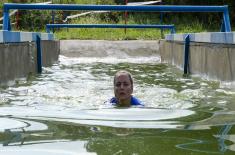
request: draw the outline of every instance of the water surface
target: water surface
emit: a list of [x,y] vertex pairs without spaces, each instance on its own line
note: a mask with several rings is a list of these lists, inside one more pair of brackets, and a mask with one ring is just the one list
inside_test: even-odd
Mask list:
[[[235,131],[234,127],[235,117],[235,91],[227,88],[222,88],[219,82],[206,80],[199,77],[183,77],[181,71],[169,65],[160,63],[160,59],[158,56],[117,58],[113,57],[99,58],[92,57],[80,58],[72,58],[60,56],[59,62],[53,66],[48,68],[44,68],[42,75],[32,76],[27,79],[19,79],[16,84],[10,87],[0,88],[0,154],[13,155],[25,154],[44,155],[64,155],[87,154],[98,154],[102,155],[119,154],[147,155],[152,154],[174,154],[178,155],[187,154],[235,154]],[[119,108],[109,107],[105,105],[106,101],[113,96],[113,76],[116,71],[122,69],[130,71],[133,75],[134,79],[134,95],[140,99],[145,103],[145,108]]]

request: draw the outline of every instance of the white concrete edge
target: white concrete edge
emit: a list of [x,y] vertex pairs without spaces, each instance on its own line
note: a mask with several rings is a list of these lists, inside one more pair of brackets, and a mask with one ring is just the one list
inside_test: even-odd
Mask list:
[[20,40],[21,42],[25,42],[30,40],[34,40],[33,39],[32,33],[28,32],[20,32]]
[[[235,32],[204,32],[200,33],[188,33],[190,36],[190,40],[193,42],[199,42],[216,43],[234,44],[235,44]],[[185,34],[180,33],[182,34],[169,34],[165,35],[165,40],[170,41],[184,41],[184,36],[188,34],[185,33]]]
[[41,40],[49,40],[49,38],[48,33],[41,33]]
[[35,41],[35,35],[39,35],[41,38],[41,40],[54,40],[54,34],[50,33],[31,32],[26,32],[12,31],[8,31],[0,30],[0,43],[17,42],[28,42]]

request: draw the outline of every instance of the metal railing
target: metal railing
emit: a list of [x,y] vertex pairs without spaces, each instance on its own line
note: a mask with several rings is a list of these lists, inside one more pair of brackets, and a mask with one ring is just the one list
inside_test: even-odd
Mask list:
[[175,26],[173,25],[141,25],[133,24],[129,25],[121,24],[48,24],[47,23],[46,28],[47,33],[50,33],[50,29],[55,28],[136,28],[140,29],[147,28],[153,28],[166,29],[170,29],[172,34],[175,33]]
[[48,5],[40,4],[23,4],[5,3],[3,7],[4,7],[4,11],[3,16],[4,16],[3,23],[3,30],[10,30],[11,28],[10,23],[9,10],[13,9],[26,10],[90,10],[111,11],[119,11],[140,12],[219,12],[223,13],[223,22],[222,22],[224,29],[225,32],[231,32],[231,28],[228,9],[228,6],[172,6],[168,5],[148,6],[136,6],[116,5],[89,5],[63,4],[65,5],[57,4],[46,4]]

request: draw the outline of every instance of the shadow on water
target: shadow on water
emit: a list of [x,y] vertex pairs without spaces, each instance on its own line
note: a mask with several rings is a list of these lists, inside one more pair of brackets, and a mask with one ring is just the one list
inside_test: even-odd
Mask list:
[[[117,128],[101,126],[83,125],[76,124],[65,122],[34,120],[29,120],[32,121],[36,121],[46,125],[49,129],[40,131],[16,131],[6,130],[2,133],[0,135],[3,146],[0,152],[4,152],[8,153],[13,149],[24,153],[28,150],[35,151],[35,148],[46,151],[43,153],[52,154],[49,152],[59,152],[64,149],[64,154],[71,152],[75,154],[84,149],[88,152],[95,152],[99,154],[149,154],[153,153],[158,154],[199,154],[203,153],[216,154],[234,154],[234,139],[230,139],[233,135],[228,133],[234,133],[234,129],[232,125],[216,126],[207,126],[208,129],[190,129],[186,124],[185,129],[143,129],[139,128],[135,129],[131,128]],[[75,143],[77,147],[68,148],[70,142],[73,147]],[[81,141],[83,145],[79,145]],[[59,148],[55,146],[61,146]]]
[[[235,91],[227,88],[221,88],[219,83],[215,81],[210,81],[196,77],[182,77],[182,72],[171,66],[159,63],[158,58],[128,59],[121,60],[112,58],[104,58],[100,60],[92,58],[72,58],[60,57],[60,63],[50,68],[44,68],[44,73],[38,76],[29,78],[29,80],[19,80],[15,86],[0,89],[0,144],[0,154],[12,155],[27,154],[59,155],[92,154],[108,155],[111,154],[138,154],[142,155],[157,154],[175,155],[190,154],[194,155],[213,154],[234,154],[235,150],[235,129],[234,125],[235,121]],[[112,97],[112,82],[114,73],[121,68],[130,71],[133,75],[135,82],[135,90],[134,94],[144,102],[146,107],[142,109],[138,108],[129,108],[125,109],[111,108],[105,108],[104,103],[108,98]]]

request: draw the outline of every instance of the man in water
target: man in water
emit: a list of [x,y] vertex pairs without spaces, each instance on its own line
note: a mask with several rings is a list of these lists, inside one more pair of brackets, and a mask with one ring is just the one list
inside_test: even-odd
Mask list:
[[109,102],[113,105],[125,107],[128,107],[133,105],[136,106],[144,106],[141,102],[141,101],[136,98],[132,96],[133,90],[133,79],[130,73],[126,71],[122,70],[117,72],[114,77],[114,91],[115,97],[111,98]]

